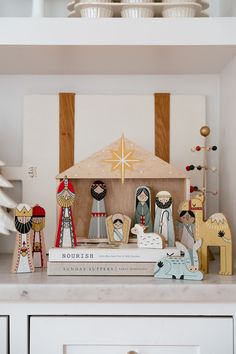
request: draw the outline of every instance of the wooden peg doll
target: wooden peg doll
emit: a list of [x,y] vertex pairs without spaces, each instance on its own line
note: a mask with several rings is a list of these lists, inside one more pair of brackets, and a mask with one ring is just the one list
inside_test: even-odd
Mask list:
[[129,240],[130,229],[131,225],[131,220],[128,216],[118,213],[107,217],[106,222],[108,241],[111,244],[120,244],[125,243],[127,244]]
[[45,222],[45,212],[44,208],[40,207],[39,205],[35,205],[33,208],[32,225],[32,250],[34,265],[36,267],[47,267],[47,262],[46,251],[44,234]]
[[134,224],[139,224],[145,226],[146,226],[146,232],[151,232],[152,230],[151,209],[151,192],[149,188],[145,186],[141,186],[139,187],[138,187],[135,193],[135,211]]
[[92,184],[91,189],[91,195],[93,199],[90,224],[88,237],[91,239],[107,238],[106,223],[106,214],[104,200],[107,191],[105,183],[101,181],[96,181]]
[[32,225],[32,209],[29,205],[25,204],[19,204],[15,210],[15,226],[17,231],[16,236],[15,250],[14,251],[12,266],[12,273],[27,273],[34,272],[34,267],[33,263],[32,254],[31,240],[30,233]]
[[73,219],[72,210],[72,206],[74,202],[75,198],[75,193],[74,188],[71,182],[66,178],[59,184],[57,194],[57,202],[61,209],[60,214],[56,238],[55,247],[65,247],[72,248],[76,247],[77,242],[76,241],[76,236]]
[[195,214],[190,210],[181,210],[181,206],[180,204],[179,217],[179,221],[177,221],[178,238],[183,245],[188,249],[192,249],[195,242]]
[[174,247],[175,243],[175,238],[173,222],[172,209],[172,197],[170,193],[166,191],[162,191],[158,193],[157,192],[155,203],[155,213],[154,232],[156,232],[164,237],[169,247]]

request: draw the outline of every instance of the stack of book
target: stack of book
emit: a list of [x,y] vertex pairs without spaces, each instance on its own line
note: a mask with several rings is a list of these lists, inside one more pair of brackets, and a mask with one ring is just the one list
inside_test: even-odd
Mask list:
[[85,244],[73,249],[69,248],[52,248],[49,250],[48,269],[48,275],[69,275],[87,276],[91,275],[112,276],[153,276],[154,271],[154,267],[158,259],[160,259],[168,255],[174,255],[179,256],[180,252],[177,248],[149,249],[138,248],[136,244],[130,244],[115,246],[102,244],[94,245]]

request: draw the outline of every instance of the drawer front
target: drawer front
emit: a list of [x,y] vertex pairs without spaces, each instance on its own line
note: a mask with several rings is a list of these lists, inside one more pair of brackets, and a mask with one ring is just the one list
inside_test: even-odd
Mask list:
[[8,350],[8,318],[6,317],[0,317],[0,353],[7,354]]
[[223,354],[221,353],[233,354],[233,318],[182,317],[70,317],[31,317],[30,326],[30,354],[126,354],[130,351],[134,351],[140,354]]

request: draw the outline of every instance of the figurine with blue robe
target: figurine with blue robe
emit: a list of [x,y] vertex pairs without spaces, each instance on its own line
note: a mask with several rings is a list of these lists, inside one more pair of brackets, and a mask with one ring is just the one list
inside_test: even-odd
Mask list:
[[162,191],[157,193],[155,203],[155,213],[154,232],[155,232],[161,235],[165,238],[166,244],[170,247],[174,247],[175,245],[175,235],[173,222],[172,207],[172,197],[170,193],[166,191]]
[[145,186],[141,186],[137,188],[135,195],[135,211],[134,224],[139,224],[143,226],[146,226],[146,232],[152,232],[153,230],[152,226],[151,213],[151,192],[149,188]]

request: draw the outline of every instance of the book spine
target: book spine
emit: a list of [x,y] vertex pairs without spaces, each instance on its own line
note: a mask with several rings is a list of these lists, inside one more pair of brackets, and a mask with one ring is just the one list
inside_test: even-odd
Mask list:
[[74,249],[67,250],[59,249],[53,249],[49,250],[49,261],[52,262],[101,262],[155,262],[159,259],[168,255],[180,256],[180,251],[176,248],[170,249],[166,248],[164,249],[148,249],[150,250],[138,249],[137,251],[129,250],[112,250],[97,250],[82,249],[84,250]]
[[52,262],[48,262],[47,274],[50,276],[100,276],[153,276],[155,263],[98,263],[100,262],[92,263],[72,263]]

